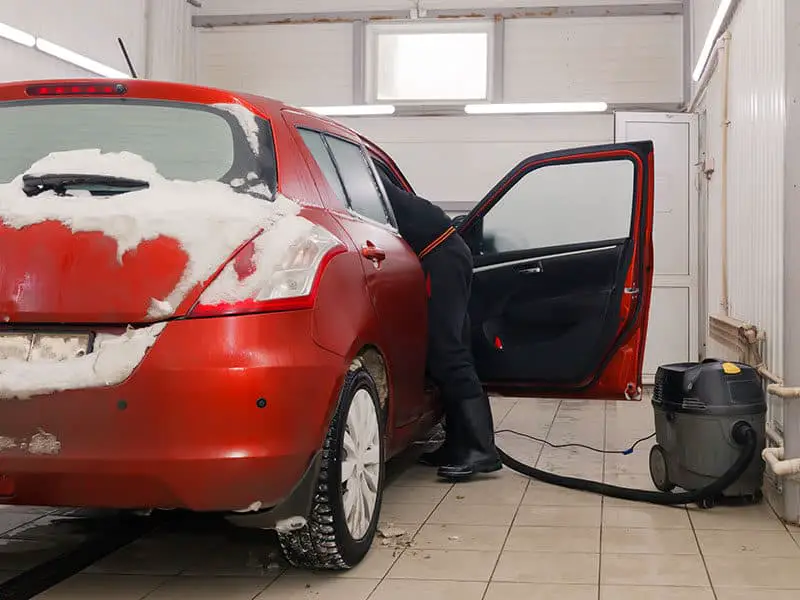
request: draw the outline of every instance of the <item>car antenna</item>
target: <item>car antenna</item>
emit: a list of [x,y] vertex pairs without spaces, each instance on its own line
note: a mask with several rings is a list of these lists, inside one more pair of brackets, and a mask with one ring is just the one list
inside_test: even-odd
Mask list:
[[120,36],[117,40],[125,59],[132,77],[134,79],[138,79],[138,76],[130,58],[127,49],[123,40]]

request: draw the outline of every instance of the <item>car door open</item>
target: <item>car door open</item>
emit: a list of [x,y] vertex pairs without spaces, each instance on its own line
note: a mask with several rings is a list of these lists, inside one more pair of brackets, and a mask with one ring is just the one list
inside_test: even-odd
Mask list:
[[489,391],[517,397],[536,396],[621,399],[639,398],[652,277],[653,165],[653,143],[645,141],[580,148],[537,155],[524,160],[503,178],[459,224],[459,231],[472,248],[475,264],[470,312],[473,350],[479,375]]

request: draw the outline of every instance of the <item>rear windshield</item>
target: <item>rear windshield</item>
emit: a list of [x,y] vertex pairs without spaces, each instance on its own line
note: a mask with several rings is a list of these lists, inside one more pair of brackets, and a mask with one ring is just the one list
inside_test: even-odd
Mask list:
[[137,154],[155,165],[158,172],[166,178],[190,181],[216,180],[230,183],[235,180],[253,181],[255,172],[260,181],[275,189],[275,157],[270,127],[266,121],[258,119],[258,142],[249,124],[241,124],[233,112],[211,106],[157,101],[61,99],[53,100],[0,103],[0,183],[7,183],[30,168],[32,164],[53,152],[99,148],[104,153],[125,151]]

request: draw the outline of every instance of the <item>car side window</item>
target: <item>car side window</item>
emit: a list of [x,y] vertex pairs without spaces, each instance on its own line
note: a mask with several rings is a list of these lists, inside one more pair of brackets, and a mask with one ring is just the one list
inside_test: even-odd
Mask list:
[[335,165],[325,142],[321,135],[317,132],[311,130],[298,128],[298,132],[315,160],[331,188],[342,203],[347,204],[348,200],[341,180],[339,176]]
[[325,136],[332,153],[353,211],[376,222],[389,225],[391,222],[379,187],[367,158],[360,146],[336,137]]
[[630,236],[634,199],[631,193],[635,171],[633,163],[625,159],[599,162],[578,162],[545,166],[532,170],[521,177],[483,217],[482,254],[495,254],[623,239]]

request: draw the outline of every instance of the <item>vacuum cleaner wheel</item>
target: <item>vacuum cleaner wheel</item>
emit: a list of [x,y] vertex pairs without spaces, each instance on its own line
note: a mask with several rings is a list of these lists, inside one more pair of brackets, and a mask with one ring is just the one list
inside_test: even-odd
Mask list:
[[651,449],[649,457],[649,465],[651,478],[655,486],[659,491],[667,493],[672,492],[676,486],[670,481],[668,471],[666,454],[663,448],[659,445],[654,445]]

